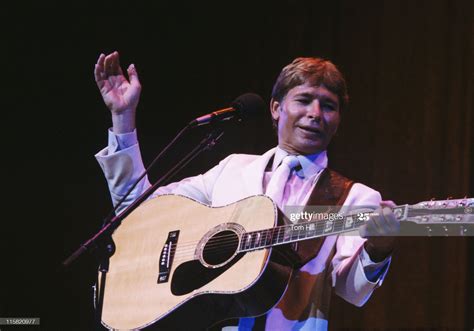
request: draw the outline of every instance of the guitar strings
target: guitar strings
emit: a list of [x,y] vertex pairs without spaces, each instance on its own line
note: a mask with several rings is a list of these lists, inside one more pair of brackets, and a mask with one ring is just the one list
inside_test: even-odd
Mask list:
[[[266,234],[261,235],[259,241],[261,241],[264,237],[267,241],[270,237],[273,240],[279,240],[286,237],[295,237],[300,238],[302,234],[310,234],[310,236],[316,234],[323,234],[322,230],[324,229],[325,225],[321,223],[316,225],[314,229],[306,231],[307,230],[292,230],[292,225],[285,225],[276,227],[271,229],[267,229],[258,231],[249,232],[245,232],[240,235],[241,238],[245,239],[246,236],[251,235],[252,237],[250,241],[251,243],[256,241],[255,235],[259,233],[258,232]],[[206,244],[206,248],[207,247],[219,246],[224,243],[232,243],[236,240],[232,239],[239,236],[235,233],[230,234],[221,236],[219,239],[216,239],[210,243]],[[195,241],[193,242],[186,242],[178,244],[178,248],[189,247],[193,249],[199,241]],[[288,229],[292,232],[298,231],[298,236],[290,235]],[[351,228],[346,228],[347,231],[355,230],[352,226]],[[333,229],[337,228],[337,226],[334,226]],[[176,247],[174,244],[173,246],[175,249]],[[285,231],[280,231],[283,229]]]
[[[245,239],[246,236],[251,235],[252,237],[251,242],[254,242],[256,240],[255,236],[258,232],[266,234],[260,236],[260,242],[262,238],[270,239],[269,238],[274,240],[277,239],[278,240],[289,236],[289,231],[286,230],[291,230],[291,226],[284,225],[284,226],[275,227],[275,228],[258,231],[250,232],[245,232],[240,235],[241,238]],[[216,246],[220,246],[226,243],[233,243],[238,240],[239,235],[233,232],[232,234],[224,235],[219,238],[214,240],[206,245],[205,244],[206,248]],[[199,241],[195,241],[191,242],[178,243],[177,248],[184,248],[188,247],[193,250]],[[323,226],[316,226],[316,228],[310,232],[317,232],[325,227]],[[176,245],[173,245],[173,249],[176,249]],[[298,237],[301,237],[301,233],[299,233]],[[279,234],[275,235],[276,231]],[[297,229],[292,231],[298,231]],[[309,233],[307,230],[306,233]],[[284,231],[280,230],[284,229]]]
[[[255,250],[267,247],[271,247],[273,244],[285,239],[293,240],[297,240],[302,238],[300,230],[297,236],[286,230],[291,229],[292,225],[283,225],[270,229],[260,230],[266,234],[257,238],[255,235],[259,231],[242,233],[240,238],[245,238],[245,236],[249,234],[253,236],[248,242],[249,243],[242,246],[242,239],[238,241],[238,235],[234,233],[233,234],[225,235],[205,245],[205,249],[207,253],[220,253],[220,250],[234,246],[239,250],[255,249]],[[186,256],[193,255],[196,250],[196,245],[199,241],[187,242],[176,245],[172,245],[171,253],[177,258],[186,255]],[[315,230],[308,231],[311,233],[316,234],[326,226],[322,223],[316,224]],[[308,237],[303,231],[304,238]],[[280,230],[284,228],[284,232]]]
[[[301,239],[301,230],[294,230],[291,228],[295,225],[283,225],[268,229],[267,229],[250,232],[245,232],[240,235],[240,242],[245,239],[246,236],[251,235],[252,237],[244,247],[243,249],[252,248],[251,246],[257,246],[257,241],[256,234],[262,233],[258,240],[258,244],[262,244],[262,239],[266,240],[270,239],[272,242],[287,238],[296,239]],[[213,248],[221,248],[225,244],[235,245],[234,244],[239,235],[234,232],[231,234],[223,235],[219,238],[205,244],[206,249],[209,250]],[[182,253],[187,249],[194,251],[196,245],[200,241],[189,242],[179,243],[177,246],[173,245],[171,251],[174,253],[178,248]],[[309,231],[303,230],[305,237],[310,237],[315,234],[324,234],[323,230],[325,226],[325,222],[317,222],[315,223],[310,223],[315,225],[315,228]],[[364,223],[358,223],[354,222],[349,229],[347,226],[344,230],[351,231]],[[343,221],[339,221],[335,220],[332,230],[336,229],[342,225]],[[298,236],[290,235],[288,230],[293,231],[298,231]],[[459,224],[459,222],[454,222],[448,224]],[[276,231],[279,234],[275,235]],[[355,227],[354,225],[359,225]]]
[[[241,244],[237,244],[236,240],[219,240],[220,243],[209,244],[204,247],[206,247],[205,251],[207,257],[211,257],[222,254],[226,249],[235,254],[228,254],[229,258],[234,255],[240,252],[254,252],[266,248],[274,246],[274,244],[283,239],[296,240],[301,239],[300,235],[296,236],[288,235],[288,232],[279,232],[277,236],[272,237],[272,242],[268,244],[262,240],[263,236],[258,241],[256,240],[250,241],[248,245],[241,247]],[[182,248],[182,245],[173,245],[171,251],[176,253],[173,258],[173,263],[179,263],[183,261],[196,260],[195,256],[196,250],[195,245],[190,248],[188,247]],[[236,235],[225,235],[228,236],[236,237]],[[245,236],[246,232],[241,235]],[[233,246],[232,250],[228,249]],[[282,228],[286,226],[281,226]]]
[[[283,244],[282,240],[288,240],[290,241],[304,239],[311,239],[311,236],[306,236],[302,237],[300,233],[296,235],[284,231],[275,236],[273,232],[270,236],[253,237],[246,243],[242,245],[242,239],[239,242],[235,235],[226,235],[226,237],[233,237],[225,239],[221,238],[209,243],[205,244],[205,250],[207,255],[220,254],[222,249],[227,249],[230,247],[235,247],[235,250],[242,252],[247,252],[253,250],[257,250],[274,246],[277,244]],[[196,245],[187,243],[180,245],[172,245],[171,252],[175,254],[175,258],[180,258],[183,256],[193,256],[196,251]],[[315,235],[318,231],[318,229],[312,231]],[[250,233],[243,233],[242,236],[243,237]],[[347,229],[341,230],[342,232],[346,232]],[[449,224],[459,224],[454,222]],[[351,228],[350,230],[355,230],[355,228]],[[336,231],[330,231],[333,233]]]

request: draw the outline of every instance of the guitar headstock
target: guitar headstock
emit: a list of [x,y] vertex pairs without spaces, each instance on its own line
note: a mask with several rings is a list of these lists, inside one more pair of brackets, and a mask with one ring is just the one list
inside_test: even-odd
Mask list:
[[462,208],[467,207],[465,208],[474,207],[474,198],[468,198],[467,197],[460,199],[453,199],[449,198],[446,200],[434,200],[434,199],[427,201],[420,202],[410,207],[415,208],[420,208],[418,209],[424,208],[432,210],[435,209],[443,209]]
[[438,226],[438,230],[448,232],[448,228],[456,225],[460,226],[458,234],[465,235],[469,232],[466,227],[474,226],[474,198],[465,198],[461,199],[433,200],[420,202],[414,205],[406,205],[405,216],[403,219],[421,225],[425,225],[429,235],[435,228],[432,226]]

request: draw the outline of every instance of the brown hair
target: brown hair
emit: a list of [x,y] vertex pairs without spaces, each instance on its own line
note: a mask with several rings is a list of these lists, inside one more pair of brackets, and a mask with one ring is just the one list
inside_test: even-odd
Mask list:
[[346,83],[342,74],[333,63],[325,59],[310,57],[299,57],[283,68],[274,85],[271,96],[273,100],[281,102],[291,88],[307,83],[313,86],[323,86],[333,93],[337,95],[339,100],[339,107],[342,112],[347,108],[349,100]]

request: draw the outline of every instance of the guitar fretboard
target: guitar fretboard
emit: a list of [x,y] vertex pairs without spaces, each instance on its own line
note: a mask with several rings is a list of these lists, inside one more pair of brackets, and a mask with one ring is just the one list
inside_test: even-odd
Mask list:
[[283,225],[268,229],[258,231],[248,232],[242,235],[239,251],[244,252],[300,241],[339,233],[348,232],[359,228],[368,218],[368,213],[360,213],[356,215],[351,215],[334,219],[320,220],[301,223]]

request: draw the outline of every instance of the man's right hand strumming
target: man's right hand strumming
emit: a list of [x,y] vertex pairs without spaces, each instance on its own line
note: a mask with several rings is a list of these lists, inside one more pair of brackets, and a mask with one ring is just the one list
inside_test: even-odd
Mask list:
[[136,110],[140,97],[141,87],[136,70],[132,63],[127,69],[128,79],[124,75],[119,62],[119,55],[116,51],[106,56],[103,54],[100,55],[94,69],[95,80],[105,103],[112,115],[113,132],[117,134],[131,132],[135,129],[135,118]]

